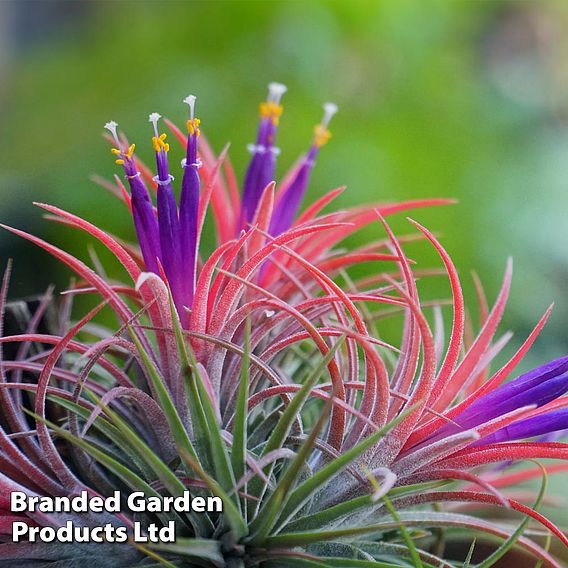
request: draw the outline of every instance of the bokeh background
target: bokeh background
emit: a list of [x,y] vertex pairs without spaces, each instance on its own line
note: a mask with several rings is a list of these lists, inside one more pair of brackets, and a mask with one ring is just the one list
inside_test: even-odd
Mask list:
[[[276,79],[289,85],[279,139],[282,148],[281,173],[307,146],[323,100],[334,99],[341,109],[332,126],[334,138],[321,154],[310,189],[310,199],[343,183],[349,187],[339,200],[340,205],[440,196],[457,198],[460,204],[412,214],[441,235],[460,270],[470,302],[475,301],[469,271],[476,269],[493,300],[509,254],[515,261],[514,285],[503,329],[514,330],[513,349],[551,302],[557,302],[553,316],[527,365],[568,351],[568,247],[568,3],[561,1],[515,2],[443,1],[284,1],[134,2],[0,1],[0,221],[31,231],[88,259],[88,241],[71,230],[46,222],[31,201],[53,202],[125,237],[133,237],[130,219],[119,203],[90,180],[91,173],[111,177],[117,170],[101,136],[103,123],[113,117],[137,143],[141,155],[151,159],[149,112],[156,110],[181,122],[186,110],[180,100],[189,92],[196,93],[204,130],[217,151],[230,140],[232,157],[241,178],[248,158],[246,145],[255,135],[258,101],[264,97],[266,83]],[[41,292],[51,282],[65,287],[71,274],[45,253],[5,232],[0,235],[0,263],[15,257],[13,295],[22,296]],[[414,256],[422,267],[436,262],[436,257],[423,247]],[[393,223],[400,232],[410,230],[403,216]],[[447,295],[447,285],[439,278],[437,296]],[[360,237],[369,239],[379,228],[372,227]]]
[[[307,146],[323,100],[335,100],[342,108],[333,124],[334,138],[321,154],[310,189],[311,198],[343,183],[349,186],[339,205],[429,197],[456,197],[460,204],[412,214],[440,235],[460,270],[470,302],[475,300],[469,272],[477,269],[493,301],[509,254],[515,261],[514,283],[503,327],[516,333],[505,354],[516,348],[551,302],[556,302],[554,314],[523,368],[568,352],[568,221],[568,3],[564,1],[341,1],[291,0],[286,1],[132,2],[0,1],[0,220],[46,238],[84,258],[88,258],[87,241],[68,229],[48,223],[32,205],[34,200],[58,204],[124,237],[133,237],[130,219],[118,202],[88,179],[95,172],[111,178],[116,169],[101,134],[104,122],[116,119],[145,156],[152,157],[147,113],[157,111],[181,122],[186,111],[180,100],[190,92],[198,95],[199,116],[207,136],[217,150],[231,140],[233,161],[241,178],[247,161],[246,144],[254,138],[258,103],[268,82],[276,79],[289,85],[279,142],[283,150],[280,172]],[[71,274],[45,253],[7,233],[0,235],[0,263],[16,258],[12,296],[39,293],[52,281],[63,288]],[[430,266],[437,258],[422,246],[415,257],[420,266]],[[439,278],[432,295],[448,296],[447,285]],[[403,216],[394,222],[398,231],[409,230]],[[377,228],[371,228],[360,238],[369,238]]]

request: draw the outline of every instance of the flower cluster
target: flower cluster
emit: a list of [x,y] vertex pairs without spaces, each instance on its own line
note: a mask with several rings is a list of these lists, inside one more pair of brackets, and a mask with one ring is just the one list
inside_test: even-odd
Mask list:
[[[101,183],[126,204],[132,214],[138,245],[129,245],[82,218],[52,205],[38,204],[51,218],[85,232],[110,251],[128,273],[128,282],[114,281],[52,244],[17,229],[7,228],[53,254],[76,273],[80,281],[65,293],[61,330],[38,334],[37,327],[51,299],[46,296],[24,332],[0,337],[0,486],[3,494],[16,489],[30,495],[111,495],[114,490],[142,491],[150,496],[213,495],[223,500],[224,514],[160,514],[160,523],[176,522],[177,544],[142,547],[107,543],[90,562],[94,566],[134,566],[152,559],[167,566],[409,566],[463,566],[468,549],[477,546],[471,533],[463,557],[445,557],[439,538],[461,540],[463,528],[504,540],[479,565],[491,566],[516,546],[548,567],[562,567],[560,559],[524,533],[529,518],[552,534],[563,549],[568,546],[566,534],[537,510],[542,496],[529,506],[511,488],[516,482],[567,470],[568,446],[555,437],[568,427],[568,356],[508,380],[544,327],[550,308],[508,362],[494,369],[496,358],[510,337],[495,335],[506,306],[512,275],[508,265],[499,294],[491,310],[478,282],[480,332],[470,334],[458,271],[437,238],[426,228],[411,220],[412,233],[397,238],[385,218],[398,212],[450,203],[439,199],[387,203],[323,212],[345,188],[333,189],[299,212],[318,151],[330,138],[328,123],[338,108],[327,103],[310,148],[279,183],[275,184],[276,138],[285,87],[271,83],[267,100],[260,105],[260,124],[241,192],[225,149],[217,158],[202,134],[193,96],[188,96],[187,136],[164,118],[185,157],[178,201],[168,160],[173,152],[154,112],[151,116],[157,175],[141,161],[114,121],[107,124],[117,164],[123,168],[127,184],[119,177]],[[6,537],[0,547],[0,564],[19,566],[64,554],[50,545],[11,545]],[[409,241],[419,241],[437,251],[444,270],[416,269],[404,250]],[[420,298],[420,279],[445,273],[451,288],[451,300],[427,303]],[[76,294],[97,294],[102,303],[76,321],[66,320]],[[377,240],[350,250],[338,246],[349,236],[368,225],[377,227]],[[207,254],[200,246],[205,217],[210,210],[216,228],[217,246]],[[400,345],[394,346],[381,337],[384,319],[400,317]],[[69,520],[48,514],[30,514],[17,519],[39,526],[54,526]],[[466,506],[502,507],[507,519],[474,517]],[[5,497],[0,498],[0,535],[9,535],[12,516]],[[76,545],[63,552],[71,563],[94,553],[88,546]],[[507,466],[540,458],[557,459],[558,464],[509,470]],[[93,322],[101,310],[111,311],[119,322],[118,329]],[[131,532],[134,516],[122,513],[111,520]],[[0,326],[6,308],[9,269],[0,294]],[[452,312],[451,327],[446,338],[442,312],[446,304]],[[87,515],[72,520],[87,527],[98,521]],[[3,345],[18,346],[12,359],[3,357]],[[352,268],[364,265],[366,277],[354,278]],[[519,513],[526,517],[518,528],[512,524]]]
[[[111,151],[116,157],[116,164],[122,166],[130,191],[130,201],[136,232],[147,271],[166,277],[180,318],[187,328],[187,313],[192,307],[197,272],[200,184],[199,170],[203,162],[198,156],[198,142],[200,135],[200,119],[195,116],[196,96],[190,95],[182,101],[189,106],[189,118],[187,122],[186,154],[181,163],[183,174],[178,208],[172,183],[175,178],[170,172],[168,161],[169,143],[165,142],[168,134],[158,132],[158,121],[163,117],[158,113],[151,113],[149,118],[154,130],[152,141],[155,153],[157,174],[151,178],[156,187],[156,213],[148,190],[134,156],[135,146],[119,138],[116,121],[110,121],[104,126],[111,134],[115,146]],[[281,98],[287,88],[279,83],[270,83],[267,100],[260,104],[260,120],[256,144],[248,145],[252,156],[244,179],[242,201],[235,226],[235,235],[250,228],[257,217],[258,207],[265,189],[274,181],[276,160],[280,150],[274,145],[282,111]],[[338,109],[334,103],[325,103],[323,120],[315,127],[312,145],[302,158],[287,182],[272,212],[269,227],[269,234],[276,237],[290,228],[298,212],[309,182],[310,175],[320,148],[332,137],[327,126]]]

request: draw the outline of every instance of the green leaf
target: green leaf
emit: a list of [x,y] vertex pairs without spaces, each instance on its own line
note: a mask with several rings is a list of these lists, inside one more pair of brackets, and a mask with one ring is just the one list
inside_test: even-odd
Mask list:
[[271,559],[262,563],[262,566],[268,568],[327,568],[330,566],[322,561],[302,558],[284,557],[280,559]]
[[[282,447],[302,407],[321,375],[345,340],[345,335],[342,335],[332,347],[297,392],[286,407],[262,451],[263,456],[273,451]],[[259,498],[266,488],[265,483],[260,478],[256,477],[250,483],[249,493]],[[270,477],[274,464],[272,464],[264,469],[266,476]]]
[[410,536],[404,524],[401,520],[396,509],[392,504],[389,498],[385,495],[382,500],[393,518],[398,524],[404,540],[408,548],[410,556],[414,564],[415,568],[424,568],[422,561],[417,551],[413,540]]
[[186,430],[180,418],[177,410],[154,364],[130,326],[127,327],[140,355],[153,387],[168,423],[177,446],[178,450],[182,450],[191,455],[195,460],[199,459]]
[[334,567],[337,566],[341,568],[345,567],[346,568],[353,566],[353,567],[370,568],[399,568],[403,565],[398,564],[388,563],[379,561],[365,560],[352,559],[340,558],[333,558],[327,557],[324,559],[328,566]]
[[[550,552],[550,547],[552,543],[552,533],[548,530],[546,537],[546,541],[544,547],[543,547],[546,552]],[[543,559],[539,559],[535,565],[534,568],[541,568],[543,563]]]
[[[489,568],[494,565],[499,560],[510,550],[514,547],[517,542],[521,537],[526,529],[531,517],[527,516],[509,538],[504,541],[498,549],[494,551],[491,555],[478,565],[477,568]],[[548,475],[545,468],[538,462],[534,462],[539,466],[543,474],[541,487],[534,506],[533,507],[535,511],[538,509],[544,497],[548,483]]]
[[[401,566],[409,568],[410,564],[406,561],[409,555],[409,551],[405,544],[399,544],[394,542],[376,541],[370,541],[356,540],[357,549],[372,556],[376,560],[383,560],[387,558],[391,558],[396,559],[401,562]],[[424,551],[423,549],[417,549],[426,567],[431,565],[437,568],[456,568],[456,565],[450,561],[447,561],[432,553]]]
[[[285,526],[286,532],[293,532],[310,530],[316,528],[322,529],[327,525],[356,512],[357,510],[375,505],[371,494],[367,494],[343,502],[312,514],[301,517]],[[435,489],[450,483],[446,481],[437,482],[420,483],[402,487],[396,487],[390,490],[390,496],[411,494],[419,491],[426,491],[431,489]]]
[[[230,492],[234,490],[236,484],[225,444],[221,436],[221,428],[214,408],[206,388],[201,377],[193,349],[186,343],[174,304],[173,297],[169,291],[170,305],[172,312],[172,319],[178,350],[186,377],[187,393],[187,399],[191,415],[194,420],[194,433],[199,442],[199,448],[208,455],[201,455],[202,463],[202,469],[205,473],[211,463],[213,467],[212,472],[225,492]],[[240,509],[240,502],[236,490],[232,498]]]
[[199,457],[201,464],[206,471],[213,472],[212,465],[212,450],[210,442],[210,437],[209,428],[202,403],[200,398],[191,364],[181,326],[169,287],[168,288],[169,300],[174,334],[180,359],[181,371],[184,380],[186,392],[186,398],[192,422],[193,432],[193,438],[196,448],[196,453]]
[[[169,492],[175,496],[182,496],[186,490],[186,488],[176,475],[169,467],[121,417],[107,406],[102,404],[93,392],[87,391],[93,399],[97,400],[97,404],[101,407],[123,436],[132,448],[134,448],[140,458],[151,470],[164,485]],[[208,516],[203,514],[197,514],[193,515],[187,514],[188,518],[196,530],[201,534],[209,534],[213,528],[213,526]]]
[[322,529],[326,526],[363,508],[375,505],[371,494],[366,494],[324,509],[315,513],[302,517],[291,523],[285,525],[286,533],[290,533],[315,529]]
[[[128,326],[129,331],[140,355],[160,404],[170,427],[178,452],[190,455],[195,462],[199,464],[199,458],[167,389],[162,382],[161,378],[154,364],[146,352],[133,330]],[[191,517],[192,521],[196,526],[196,531],[200,534],[208,534],[212,527],[211,522],[208,515],[198,514]]]
[[320,559],[296,558],[287,557],[280,559],[272,559],[265,562],[263,566],[274,568],[302,567],[310,568],[323,567],[328,568],[333,567],[346,568],[350,567],[371,568],[400,568],[401,564],[395,564],[369,560],[362,560],[343,558],[325,557]]
[[[36,420],[44,422],[46,425],[61,437],[76,445],[90,455],[114,474],[132,489],[144,492],[146,496],[156,497],[161,499],[163,497],[145,481],[125,466],[116,460],[83,439],[75,436],[66,430],[37,415],[32,414]],[[179,515],[174,514],[175,520],[181,524],[185,524]],[[172,517],[158,515],[166,522]]]
[[472,559],[476,543],[476,539],[474,539],[471,545],[466,558],[464,562],[463,568],[470,568],[471,559]]
[[314,543],[356,536],[380,531],[383,527],[379,524],[377,525],[370,525],[362,527],[356,527],[330,530],[328,531],[309,531],[279,534],[268,537],[264,543],[265,548],[298,547],[304,547]]
[[295,420],[301,408],[307,399],[311,391],[319,379],[325,369],[329,364],[338,350],[343,344],[345,340],[345,335],[342,335],[332,347],[307,379],[287,406],[282,415],[268,441],[263,451],[263,455],[280,448],[283,444],[290,431]]
[[[117,427],[113,425],[100,414],[94,421],[92,426],[104,435],[111,442],[124,453],[143,474],[148,477],[151,475],[151,470],[144,461],[137,450],[133,448],[129,441]],[[91,415],[91,411],[78,404],[55,395],[48,395],[48,399],[51,400],[87,421]],[[96,444],[95,439],[90,442]],[[95,396],[93,400],[98,400]],[[125,461],[124,456],[121,461]],[[108,450],[109,455],[112,453]],[[88,393],[87,389],[83,389]]]
[[[194,429],[198,434],[203,446],[209,453],[207,462],[213,463],[214,476],[226,493],[234,490],[236,485],[226,446],[221,434],[221,430],[215,410],[199,371],[197,361],[191,345],[185,341],[182,328],[178,318],[171,291],[168,290],[173,326],[178,350],[180,354],[183,367],[187,372],[186,377],[186,384],[188,388],[188,402],[192,416],[195,420]],[[240,501],[236,490],[233,499],[240,509]]]
[[[241,366],[240,384],[237,395],[235,415],[232,434],[233,438],[231,458],[234,475],[236,482],[245,475],[246,469],[246,458],[248,433],[247,426],[250,371],[250,338],[251,328],[250,319],[247,317],[245,331],[245,343]],[[246,515],[246,507],[242,507],[242,508]],[[246,485],[244,489],[246,493]]]
[[403,412],[393,420],[327,464],[312,476],[297,487],[290,496],[280,516],[280,520],[281,524],[285,523],[291,516],[295,514],[317,489],[332,478],[380,440],[388,432],[403,420],[418,406],[416,405]]
[[330,398],[327,402],[316,424],[312,429],[308,438],[301,447],[293,461],[286,469],[274,490],[260,511],[258,515],[250,524],[250,532],[254,534],[252,542],[258,545],[262,543],[270,532],[277,520],[279,511],[294,482],[298,476],[308,457],[324,425],[332,406],[332,402]]
[[225,567],[225,561],[221,551],[221,544],[218,540],[185,538],[177,538],[175,543],[157,543],[149,544],[148,547],[153,550],[158,550],[166,553],[189,557],[190,558],[205,559],[211,562],[220,568]]
[[223,489],[217,481],[207,474],[199,463],[192,456],[182,450],[179,455],[185,463],[196,472],[200,479],[202,479],[213,494],[219,497],[223,503],[223,513],[226,517],[233,534],[234,541],[237,542],[248,533],[248,529],[244,520],[239,510],[231,498]]
[[[99,406],[101,407],[120,432],[132,447],[136,450],[138,454],[162,482],[167,489],[174,495],[183,495],[185,487],[174,473],[152,449],[146,443],[117,413],[113,411],[107,406],[98,401]],[[91,396],[95,396],[91,392]]]
[[[169,568],[177,568],[177,564],[172,563],[146,546],[138,543],[133,542],[132,545],[138,549],[151,558],[158,561],[158,564],[153,566],[159,566]],[[147,568],[148,564],[144,564],[145,568]]]
[[225,492],[232,492],[234,501],[238,508],[240,508],[240,501],[237,492],[235,491],[236,483],[226,445],[221,434],[221,429],[218,418],[206,388],[200,375],[193,350],[189,347],[189,353],[192,364],[192,369],[199,396],[204,412],[209,429],[212,459],[214,467],[215,477]]

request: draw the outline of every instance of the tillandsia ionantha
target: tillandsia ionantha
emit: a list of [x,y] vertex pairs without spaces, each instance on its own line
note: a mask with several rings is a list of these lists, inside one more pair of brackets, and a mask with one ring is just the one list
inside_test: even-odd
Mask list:
[[[0,347],[11,346],[14,357],[0,357],[0,539],[0,566],[127,566],[297,567],[307,566],[415,567],[492,566],[516,548],[541,566],[560,567],[568,542],[565,533],[537,510],[543,500],[512,489],[515,483],[567,471],[568,445],[550,437],[568,427],[568,356],[508,380],[546,323],[549,309],[513,356],[495,371],[490,367],[510,336],[496,336],[512,281],[509,263],[495,305],[489,310],[481,284],[477,283],[481,328],[476,335],[467,317],[457,268],[434,234],[413,220],[412,234],[397,238],[385,218],[401,211],[450,203],[440,198],[322,212],[344,189],[333,189],[299,212],[319,150],[330,139],[329,122],[337,107],[327,103],[310,147],[279,183],[275,184],[276,141],[285,87],[271,83],[267,100],[260,105],[260,124],[241,194],[226,149],[217,158],[201,133],[194,95],[188,97],[187,136],[168,120],[164,121],[185,154],[178,197],[168,160],[173,153],[156,112],[150,115],[157,174],[141,161],[114,121],[106,124],[115,157],[125,176],[101,182],[126,204],[132,215],[139,246],[130,245],[76,215],[51,205],[37,204],[51,219],[87,233],[111,252],[127,273],[127,282],[116,281],[52,244],[15,228],[6,229],[35,243],[65,263],[80,279],[63,294],[60,330],[40,334],[37,326],[52,298],[48,292],[22,334],[3,335]],[[55,513],[43,510],[21,513],[10,511],[10,493],[20,491],[31,497],[109,496],[118,490],[124,495],[139,491],[150,497],[206,496],[221,499],[223,512],[163,511],[140,513]],[[422,302],[419,293],[420,280],[441,273],[449,277],[451,324],[447,340],[444,335],[443,302]],[[422,241],[437,251],[444,269],[416,270],[403,249],[409,241]],[[131,535],[135,523],[175,526],[176,542],[137,542]],[[76,320],[70,320],[72,299],[78,294],[99,295],[100,304]],[[378,239],[350,251],[339,246],[349,235],[374,224]],[[99,543],[87,542],[89,530],[102,525],[126,529],[127,542],[113,541],[111,532]],[[218,245],[210,252],[201,251],[200,242],[207,211],[211,209]],[[399,348],[384,340],[381,328],[387,317],[401,317]],[[73,524],[75,542],[52,542],[58,530]],[[24,542],[12,542],[14,522],[30,527]],[[445,551],[444,544],[458,540],[467,544],[462,557]],[[0,313],[5,313],[10,272],[7,268],[0,296]],[[102,309],[113,313],[119,323],[110,328],[97,318]],[[365,264],[366,277],[352,278],[352,268]],[[525,463],[542,457],[561,461],[544,465]]]

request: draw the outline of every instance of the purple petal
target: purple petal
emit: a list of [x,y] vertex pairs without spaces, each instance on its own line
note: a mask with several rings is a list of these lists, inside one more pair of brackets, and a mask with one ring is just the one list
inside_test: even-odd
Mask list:
[[521,407],[533,404],[541,406],[563,394],[568,388],[568,357],[563,357],[532,370],[522,375],[510,382],[481,397],[454,419],[459,423],[464,427],[470,428]]
[[241,228],[247,228],[254,215],[258,201],[256,181],[258,176],[258,171],[260,167],[261,158],[261,154],[255,150],[247,168],[243,185],[243,193],[242,200],[241,217],[237,232],[240,232]]
[[146,187],[140,178],[139,173],[134,170],[134,174],[126,174],[131,191],[133,215],[136,232],[146,266],[147,270],[159,274],[158,259],[161,258],[161,252],[159,240],[158,222],[155,215],[153,206]]
[[[197,134],[190,134],[188,138],[187,154],[181,190],[179,222],[180,226],[181,283],[180,300],[184,306],[191,307],[194,291],[196,270],[197,224],[199,204],[200,182],[198,173],[197,148]],[[184,313],[179,313],[183,323],[186,318]]]
[[568,428],[568,409],[561,409],[520,421],[503,428],[484,438],[475,445],[482,445],[530,438],[545,435],[564,430]]
[[253,146],[253,155],[246,172],[243,187],[243,193],[241,219],[241,223],[238,229],[244,228],[248,228],[248,224],[252,221],[256,212],[262,193],[267,185],[274,180],[276,163],[276,154],[274,150],[274,143],[277,130],[277,126],[273,123],[272,119],[262,119],[259,126],[256,146]]
[[158,217],[160,241],[163,268],[170,286],[176,307],[181,308],[178,304],[181,300],[182,290],[182,280],[180,244],[180,230],[176,200],[173,191],[171,183],[169,182],[158,187],[157,198]]
[[317,148],[312,147],[298,171],[296,176],[279,200],[277,204],[271,220],[269,231],[272,236],[277,236],[290,228],[297,214],[306,191],[309,181],[311,172],[317,153]]
[[531,405],[543,406],[568,391],[568,356],[547,363],[522,375],[478,399],[453,419],[460,426],[448,425],[443,427],[425,443],[432,443],[441,438],[463,430],[471,429],[520,408]]

